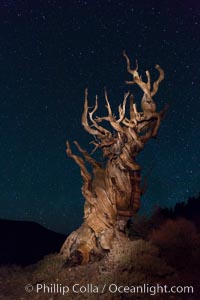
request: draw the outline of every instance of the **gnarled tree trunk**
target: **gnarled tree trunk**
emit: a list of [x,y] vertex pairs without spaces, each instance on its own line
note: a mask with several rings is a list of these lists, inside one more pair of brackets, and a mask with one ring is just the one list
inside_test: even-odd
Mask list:
[[[85,100],[84,109],[82,117],[82,123],[86,131],[93,135],[95,139],[94,143],[95,147],[94,151],[98,148],[102,149],[103,156],[105,157],[105,163],[100,163],[95,160],[76,142],[74,142],[82,155],[82,157],[76,155],[72,153],[69,142],[67,142],[67,154],[79,165],[83,180],[82,193],[85,199],[84,212],[84,221],[82,225],[67,238],[61,249],[61,254],[72,263],[87,263],[93,255],[99,255],[112,248],[112,242],[116,237],[123,240],[123,232],[127,219],[134,215],[138,210],[140,206],[140,198],[143,192],[141,185],[140,167],[136,162],[136,156],[144,147],[146,142],[151,138],[156,136],[160,125],[160,121],[166,111],[166,107],[160,112],[156,112],[156,106],[152,97],[157,92],[159,83],[164,77],[164,72],[157,64],[156,67],[160,74],[158,80],[153,84],[153,88],[151,91],[150,74],[146,71],[147,79],[147,83],[143,82],[139,76],[137,70],[138,66],[134,71],[130,67],[130,62],[125,52],[124,53],[127,63],[127,71],[133,75],[133,81],[125,82],[128,84],[136,84],[143,90],[144,94],[141,104],[143,111],[139,113],[133,100],[133,95],[128,92],[124,96],[123,104],[119,106],[119,120],[113,115],[106,91],[105,92],[106,105],[108,112],[108,116],[94,119],[93,115],[96,111],[98,107],[98,101],[97,96],[94,108],[90,113],[88,107],[88,92],[86,88],[85,93]],[[99,124],[103,121],[108,121],[116,133],[113,134]],[[130,98],[130,103],[129,118],[126,117],[126,103],[128,98]],[[92,174],[87,170],[85,162],[89,163],[92,168]],[[92,124],[88,124],[88,115]]]

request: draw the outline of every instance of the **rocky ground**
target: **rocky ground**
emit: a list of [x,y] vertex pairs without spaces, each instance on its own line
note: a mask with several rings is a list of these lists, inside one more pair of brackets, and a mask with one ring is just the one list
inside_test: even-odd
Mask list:
[[[195,275],[195,270],[190,274],[189,270],[184,272],[177,271],[166,263],[164,259],[160,256],[159,249],[150,242],[142,240],[138,240],[123,242],[116,241],[112,251],[99,261],[90,263],[84,266],[76,266],[72,267],[68,266],[59,254],[48,255],[42,260],[36,264],[23,268],[16,266],[2,266],[0,269],[0,300],[12,300],[39,299],[43,300],[66,299],[98,299],[102,300],[121,299],[198,299],[197,286],[200,280]],[[150,292],[135,294],[133,286],[139,285],[143,287],[146,283],[146,290],[152,286],[157,284],[170,286],[175,285],[194,285],[195,289],[195,294],[156,294],[152,296],[155,292],[152,287]],[[120,288],[119,292],[115,289]]]

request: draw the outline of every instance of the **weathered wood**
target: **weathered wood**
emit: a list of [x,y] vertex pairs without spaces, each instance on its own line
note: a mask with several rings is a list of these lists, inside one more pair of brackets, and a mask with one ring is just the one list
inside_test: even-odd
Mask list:
[[[158,90],[159,84],[164,79],[164,71],[156,64],[156,68],[159,72],[159,78],[153,85],[153,89],[151,92],[151,86],[150,73],[146,71],[147,79],[147,83],[143,82],[138,73],[138,63],[133,71],[130,66],[130,60],[124,51],[123,54],[126,59],[128,72],[133,76],[133,81],[127,81],[126,84],[136,84],[143,90],[144,94],[141,101],[142,112],[138,112],[133,96],[129,92],[124,95],[123,103],[118,107],[119,115],[118,120],[113,114],[106,90],[105,91],[106,108],[108,112],[108,116],[94,118],[94,114],[98,108],[98,100],[97,95],[95,105],[92,111],[89,113],[88,98],[88,89],[85,90],[85,100],[84,109],[82,117],[82,124],[87,132],[93,135],[95,139],[94,143],[95,147],[94,151],[99,148],[106,160],[105,164],[95,161],[76,141],[75,143],[83,158],[72,153],[69,142],[67,142],[67,155],[73,159],[79,166],[83,180],[82,193],[85,199],[83,224],[67,238],[61,249],[61,253],[71,264],[80,263],[88,263],[92,254],[97,256],[101,253],[112,248],[112,240],[118,236],[122,236],[122,232],[119,234],[121,224],[137,213],[140,207],[140,200],[141,196],[144,191],[141,186],[141,166],[136,162],[136,158],[139,152],[144,149],[146,142],[157,135],[161,120],[165,113],[166,107],[160,112],[156,112],[156,104],[152,98]],[[103,121],[107,121],[116,132],[113,133],[99,124]],[[126,103],[129,96],[130,102],[129,114],[130,120],[126,116]],[[85,162],[89,163],[92,168],[92,172],[88,172]],[[88,118],[92,123],[90,126]]]

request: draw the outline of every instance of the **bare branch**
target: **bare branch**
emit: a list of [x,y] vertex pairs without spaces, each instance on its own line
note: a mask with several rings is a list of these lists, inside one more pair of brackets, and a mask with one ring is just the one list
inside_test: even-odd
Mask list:
[[130,96],[130,119],[133,119],[135,116],[133,105],[134,105],[134,97],[132,93]]
[[125,126],[132,128],[136,128],[137,126],[138,119],[139,121],[140,119],[140,113],[138,113],[136,105],[136,103],[134,103],[134,98],[132,93],[130,96],[130,120],[127,119],[129,118],[124,118],[122,122]]
[[123,53],[123,54],[126,59],[127,63],[127,69],[128,73],[129,73],[133,76],[133,80],[132,82],[128,81],[126,81],[126,84],[133,84],[135,83],[140,86],[140,87],[147,96],[148,94],[149,99],[151,99],[151,95],[149,87],[150,82],[150,78],[148,70],[146,73],[148,80],[148,82],[147,83],[143,82],[138,73],[138,65],[136,61],[136,69],[131,69],[130,66],[130,61],[128,57],[125,52],[124,50]]
[[146,70],[147,82],[147,86],[150,91],[151,88],[151,81],[150,74],[148,70]]
[[129,126],[128,131],[135,142],[142,148],[143,147],[143,143],[141,142],[140,138],[134,130]]
[[91,164],[94,168],[100,168],[101,166],[101,164],[99,163],[88,154],[87,151],[82,148],[77,141],[74,141],[74,143],[78,149],[83,155],[86,161]]
[[101,126],[97,124],[96,120],[93,119],[93,114],[97,111],[98,107],[98,96],[96,95],[95,107],[94,108],[90,113],[89,111],[89,115],[90,119],[97,130],[103,134],[109,136],[111,136],[111,133],[107,130]]
[[162,68],[157,64],[155,67],[159,72],[159,79],[158,77],[157,81],[154,82],[153,86],[153,90],[151,91],[151,95],[152,97],[157,93],[160,82],[164,79],[164,72]]
[[126,126],[131,128],[135,128],[137,124],[134,122],[131,121],[133,120],[129,120],[126,118],[121,122]]
[[133,81],[128,83],[129,82],[125,82],[128,84],[132,84],[136,83],[134,81],[134,79],[138,77],[139,79],[138,70],[138,63],[136,59],[136,67],[135,69],[131,69],[130,62],[130,60],[127,55],[124,49],[123,54],[124,58],[125,57],[127,64],[127,72],[131,74],[133,77]]
[[105,96],[106,103],[107,103],[106,107],[108,111],[108,117],[113,118],[113,116],[110,104],[108,98],[108,96],[106,88],[105,88],[104,92]]
[[155,67],[159,72],[159,78],[154,82],[153,86],[153,90],[151,92],[151,83],[150,74],[148,70],[146,72],[147,79],[147,83],[143,82],[141,77],[139,76],[138,71],[138,65],[136,62],[136,69],[131,69],[130,64],[130,60],[126,54],[124,50],[123,52],[123,56],[126,58],[127,66],[127,70],[133,77],[133,81],[126,81],[126,84],[130,85],[135,83],[140,86],[140,87],[143,91],[148,97],[150,99],[157,93],[160,82],[164,79],[164,72],[162,68],[157,64]]
[[[108,116],[102,117],[96,117],[95,121],[98,122],[100,122],[104,120],[108,121],[113,128],[113,129],[117,131],[124,132],[124,131],[120,124],[120,119],[117,121],[115,118],[114,113],[113,115],[112,110],[108,99],[108,95],[106,90],[105,88],[105,93],[106,107],[108,111]],[[125,110],[126,100],[128,96],[126,93],[124,99],[123,104],[123,108],[119,107],[120,117],[120,118],[124,117],[123,114],[123,109],[125,115]]]
[[100,144],[99,142],[91,141],[90,144],[94,144],[95,145],[94,149],[90,152],[91,155],[99,148]]
[[90,125],[89,126],[87,118],[88,112],[88,90],[86,87],[85,91],[85,95],[84,110],[82,116],[82,125],[83,125],[85,130],[89,133],[93,135],[102,136],[102,135],[99,130],[92,129]]
[[71,150],[71,148],[69,143],[67,140],[66,145],[67,149],[66,150],[67,155],[75,161],[79,166],[81,170],[81,174],[84,180],[88,182],[89,181],[92,179],[90,173],[88,171],[82,158],[78,156],[73,154]]
[[127,97],[129,96],[129,92],[128,92],[124,94],[124,98],[123,103],[121,108],[121,106],[120,104],[118,108],[119,110],[119,119],[115,122],[119,123],[124,119],[125,115],[125,111],[126,107]]

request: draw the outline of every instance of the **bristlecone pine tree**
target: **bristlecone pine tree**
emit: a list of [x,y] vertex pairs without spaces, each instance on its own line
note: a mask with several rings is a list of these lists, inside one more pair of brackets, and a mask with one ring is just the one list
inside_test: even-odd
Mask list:
[[[94,140],[95,150],[100,148],[105,159],[104,163],[98,162],[88,154],[85,150],[81,148],[78,142],[74,142],[76,146],[82,155],[82,157],[76,155],[72,153],[69,142],[66,143],[67,147],[66,151],[68,156],[72,158],[79,166],[83,180],[82,193],[85,199],[84,212],[84,221],[80,228],[70,234],[64,243],[61,249],[61,253],[67,260],[71,264],[82,263],[80,264],[88,263],[92,258],[101,256],[104,253],[112,248],[112,244],[115,239],[115,245],[117,240],[121,241],[126,237],[124,230],[127,220],[137,212],[140,206],[140,199],[143,192],[141,185],[140,165],[136,161],[136,157],[143,148],[148,140],[156,136],[162,119],[167,109],[167,105],[161,112],[156,112],[156,105],[152,97],[157,93],[160,82],[164,79],[164,72],[159,65],[155,66],[159,73],[159,77],[151,87],[150,75],[149,71],[146,71],[147,82],[142,81],[138,73],[138,66],[136,61],[136,69],[131,69],[129,59],[124,50],[123,54],[126,60],[127,66],[127,71],[133,76],[133,80],[124,82],[128,85],[138,85],[144,93],[141,102],[142,112],[138,112],[133,97],[129,92],[125,93],[122,105],[118,106],[119,114],[118,119],[113,115],[106,90],[105,93],[106,106],[108,115],[104,117],[93,117],[98,108],[98,101],[97,97],[93,110],[89,111],[88,102],[88,89],[85,90],[85,99],[84,108],[82,116],[82,124],[85,130],[93,136]],[[114,130],[114,134],[102,126],[101,121],[107,121]],[[126,117],[126,104],[128,97],[130,102],[129,117]],[[87,169],[86,162],[90,164],[92,169],[92,174]]]

